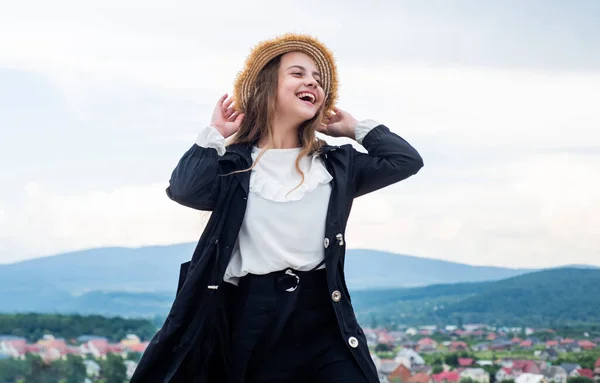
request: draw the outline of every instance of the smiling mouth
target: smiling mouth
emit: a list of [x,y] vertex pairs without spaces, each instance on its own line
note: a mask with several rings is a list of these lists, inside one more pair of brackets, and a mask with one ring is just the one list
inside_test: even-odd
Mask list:
[[301,100],[309,103],[313,106],[316,102],[316,98],[313,94],[306,92],[302,92],[295,95]]

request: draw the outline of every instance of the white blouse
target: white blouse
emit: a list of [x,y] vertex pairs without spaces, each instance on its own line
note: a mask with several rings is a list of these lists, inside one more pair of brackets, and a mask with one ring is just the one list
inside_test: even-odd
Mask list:
[[[332,179],[320,157],[316,155],[302,158],[299,165],[304,174],[305,178],[301,185],[302,177],[295,169],[295,161],[302,148],[268,149],[257,162],[250,175],[250,187],[246,211],[230,262],[224,276],[224,281],[237,285],[240,277],[249,274],[264,274],[289,268],[300,271],[310,271],[321,262],[324,256],[323,240]],[[225,138],[213,127],[208,126],[201,131],[196,142],[198,146],[215,148],[221,157],[225,152]],[[380,124],[372,120],[364,120],[357,125],[355,133],[356,140],[360,143],[369,131]],[[254,162],[260,153],[259,148],[253,147],[251,156]]]

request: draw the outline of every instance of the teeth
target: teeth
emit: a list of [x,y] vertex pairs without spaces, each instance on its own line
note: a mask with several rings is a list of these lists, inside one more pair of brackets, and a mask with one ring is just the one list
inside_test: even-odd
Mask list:
[[298,93],[297,96],[298,98],[309,97],[311,101],[311,103],[315,104],[315,96],[310,93],[304,92],[300,93]]

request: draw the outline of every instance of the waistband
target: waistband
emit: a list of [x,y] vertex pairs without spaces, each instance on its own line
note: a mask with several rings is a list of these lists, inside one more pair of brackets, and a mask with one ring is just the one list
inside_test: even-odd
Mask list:
[[[248,274],[239,279],[237,291],[256,292],[276,292],[293,293],[301,286],[303,290],[310,290],[327,287],[327,280],[326,269],[322,269],[307,271],[300,271],[290,268],[262,275],[252,274]],[[230,285],[235,289],[235,285]]]

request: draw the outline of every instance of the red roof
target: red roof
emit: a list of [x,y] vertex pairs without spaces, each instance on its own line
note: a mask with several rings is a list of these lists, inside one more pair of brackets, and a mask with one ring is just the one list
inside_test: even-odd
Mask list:
[[146,349],[149,344],[150,343],[146,341],[138,344],[134,344],[128,347],[132,352],[136,352],[143,353]]
[[430,378],[428,374],[424,372],[421,372],[414,375],[408,379],[407,383],[428,383]]
[[574,343],[575,341],[574,339],[566,338],[567,339],[563,339],[560,343],[564,345],[567,344]]
[[458,361],[459,365],[465,367],[471,366],[473,364],[474,360],[471,358],[459,358]]
[[410,378],[411,374],[410,370],[405,366],[401,364],[388,376],[394,378],[399,378],[402,382],[406,381]]
[[25,350],[26,352],[35,353],[39,353],[41,350],[41,346],[37,345],[27,345],[27,346]]
[[434,345],[436,342],[430,338],[423,338],[416,342],[420,345]]
[[450,382],[459,382],[460,378],[460,374],[458,372],[452,371],[446,371],[448,372],[444,372],[437,374],[432,375],[433,380],[437,382],[441,382],[445,381]]
[[110,346],[109,344],[107,351],[111,353],[119,353],[123,351],[123,347],[121,345],[115,344],[111,344]]
[[556,346],[558,345],[558,341],[547,341],[546,344],[546,346],[551,347]]
[[594,372],[590,369],[580,369],[578,370],[577,370],[580,376],[590,378],[588,379],[593,379],[594,377]]
[[521,342],[520,346],[523,347],[532,347],[533,345],[533,341],[529,340],[528,340]]
[[596,346],[596,344],[588,340],[582,340],[578,342],[579,346],[583,348],[595,348]]
[[522,342],[522,339],[518,338],[519,337],[515,337],[510,341],[513,343],[518,343]]
[[510,376],[512,373],[512,368],[505,367],[501,369]]

